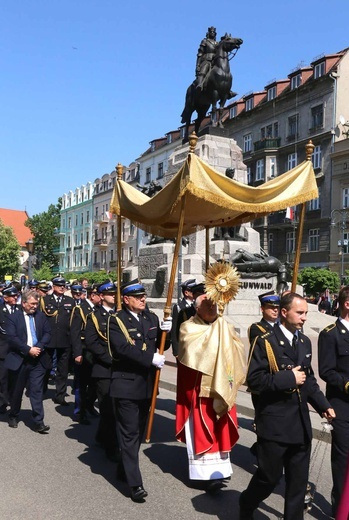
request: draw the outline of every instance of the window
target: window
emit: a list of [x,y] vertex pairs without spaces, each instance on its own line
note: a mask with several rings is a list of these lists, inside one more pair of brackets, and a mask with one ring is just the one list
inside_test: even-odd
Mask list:
[[172,143],[172,134],[168,134],[167,137],[167,143],[170,144]]
[[89,231],[86,231],[86,244],[89,244]]
[[236,105],[230,108],[230,118],[235,118],[237,114],[237,107]]
[[162,178],[164,173],[163,170],[163,162],[159,163],[158,164],[158,178]]
[[322,104],[311,108],[311,129],[323,128],[323,106]]
[[252,134],[247,134],[243,136],[243,151],[244,153],[249,152],[251,151],[252,145]]
[[295,115],[288,118],[288,137],[293,137],[297,136],[298,132],[298,115]]
[[113,261],[114,259],[114,250],[111,250],[110,253],[110,260]]
[[252,181],[251,167],[249,165],[247,168],[247,184],[250,185],[251,185]]
[[288,155],[287,164],[287,169],[289,170],[297,166],[297,154],[296,152]]
[[75,226],[78,226],[78,216],[76,213],[75,218]]
[[70,248],[71,246],[71,238],[70,234],[67,238],[67,247]]
[[133,262],[133,247],[129,247],[129,262]]
[[89,261],[89,257],[88,253],[85,253],[85,266],[88,266]]
[[90,214],[89,210],[87,210],[86,215],[86,222],[89,223],[90,219]]
[[115,227],[113,224],[111,227],[111,237],[114,238],[115,236]]
[[76,233],[74,236],[74,245],[77,246],[78,244],[78,236]]
[[181,127],[180,132],[180,136],[183,140],[184,139],[186,131],[186,128],[185,127]]
[[268,236],[268,251],[269,255],[273,254],[273,250],[274,244],[273,245],[274,239],[273,233],[269,233]]
[[275,122],[273,126],[274,127],[274,131],[273,135],[275,139],[276,138],[279,136],[279,126],[278,122]]
[[94,264],[97,264],[97,252],[94,252]]
[[264,159],[258,159],[256,163],[256,179],[254,180],[259,181],[264,180]]
[[122,222],[121,238],[121,239],[124,243],[125,239],[125,222]]
[[130,221],[129,235],[132,236],[133,236],[135,231],[135,227],[133,223],[131,222]]
[[252,110],[254,106],[254,101],[253,97],[250,98],[245,100],[245,110],[248,111]]
[[151,167],[147,167],[149,168],[146,168],[146,176],[145,181],[146,183],[150,183],[151,179]]
[[98,218],[99,209],[97,206],[95,209],[95,217]]
[[308,211],[314,211],[320,209],[320,197],[317,198],[312,200],[308,202]]
[[103,184],[103,189],[105,192],[108,188],[108,181],[104,181]]
[[321,61],[323,62],[316,64],[314,70],[314,79],[316,79],[324,75],[325,73],[325,61]]
[[81,213],[81,225],[83,225],[84,221],[84,215],[85,214]]
[[83,233],[81,233],[80,236],[80,245],[83,245]]
[[269,88],[267,92],[267,100],[269,101],[273,100],[276,96],[276,86],[272,86],[274,87]]
[[314,151],[312,155],[312,160],[313,168],[315,169],[319,169],[321,168],[322,156],[321,147],[322,146],[319,145],[315,146]]
[[297,74],[291,78],[291,90],[293,90],[299,87],[301,83],[301,74]]
[[286,233],[286,253],[293,253],[295,250],[295,231],[290,231]]
[[68,217],[68,228],[71,229],[71,217]]
[[318,251],[319,249],[319,229],[317,228],[315,229],[309,229],[308,244],[308,251]]
[[276,176],[276,157],[270,157],[269,162],[269,175],[272,179],[273,178]]
[[98,231],[96,228],[94,231],[94,239],[97,240],[98,240]]
[[154,152],[155,150],[155,142],[151,142],[151,152]]
[[349,188],[343,188],[342,191],[342,200],[343,208],[348,208],[349,206]]

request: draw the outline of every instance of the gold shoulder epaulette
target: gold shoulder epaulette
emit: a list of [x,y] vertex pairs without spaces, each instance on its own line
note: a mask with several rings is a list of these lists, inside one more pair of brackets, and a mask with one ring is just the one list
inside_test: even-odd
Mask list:
[[327,327],[323,329],[323,332],[328,332],[332,330],[334,327],[335,329],[336,323],[333,323],[327,326]]
[[261,339],[265,339],[272,335],[272,331],[269,331],[267,332],[259,337],[261,337]]

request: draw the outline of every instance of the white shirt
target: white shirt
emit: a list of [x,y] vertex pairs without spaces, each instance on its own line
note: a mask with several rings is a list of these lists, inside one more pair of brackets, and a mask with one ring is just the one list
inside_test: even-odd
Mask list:
[[[26,327],[27,335],[27,344],[29,347],[33,347],[33,340],[31,331],[30,326],[29,319],[30,319],[28,314],[27,313],[23,313],[24,315]],[[34,321],[34,327],[35,325],[35,319]]]
[[294,335],[296,335],[298,339],[298,331],[295,331],[295,333],[290,332],[288,329],[281,324],[280,323],[280,328],[283,333],[289,341],[291,346],[292,346],[293,339]]

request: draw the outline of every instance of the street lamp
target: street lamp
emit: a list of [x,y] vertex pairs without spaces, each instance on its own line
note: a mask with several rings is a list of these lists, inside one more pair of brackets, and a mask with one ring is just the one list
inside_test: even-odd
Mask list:
[[28,253],[28,281],[31,280],[32,276],[32,262],[33,258],[32,254],[34,250],[34,243],[32,239],[30,239],[25,243]]
[[337,226],[341,234],[341,238],[338,241],[338,246],[340,249],[339,253],[341,260],[341,268],[340,277],[341,285],[343,285],[345,277],[344,268],[344,259],[345,249],[348,245],[348,239],[343,238],[345,237],[346,224],[349,219],[349,210],[345,209],[339,210],[341,209],[335,209],[331,211],[331,226],[333,227]]

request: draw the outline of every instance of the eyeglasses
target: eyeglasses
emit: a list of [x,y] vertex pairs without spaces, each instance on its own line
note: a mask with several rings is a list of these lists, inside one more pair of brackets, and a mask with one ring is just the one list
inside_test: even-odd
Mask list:
[[141,294],[143,295],[132,295],[131,297],[136,299],[139,300],[146,299],[147,297],[147,295],[145,294]]

